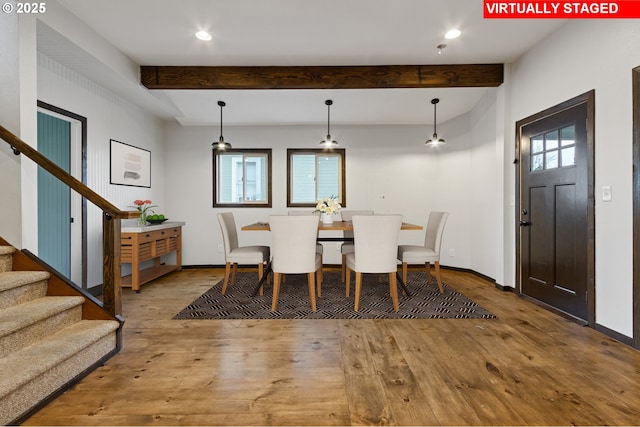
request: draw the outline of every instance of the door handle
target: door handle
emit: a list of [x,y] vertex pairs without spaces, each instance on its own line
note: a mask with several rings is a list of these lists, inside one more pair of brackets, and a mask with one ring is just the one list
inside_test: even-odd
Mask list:
[[519,224],[522,227],[530,226],[532,224],[528,221],[520,221]]

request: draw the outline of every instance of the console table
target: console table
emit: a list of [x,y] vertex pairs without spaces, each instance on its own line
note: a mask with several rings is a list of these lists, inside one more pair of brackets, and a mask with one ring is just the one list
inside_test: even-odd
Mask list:
[[[132,273],[121,278],[121,287],[130,287],[138,293],[141,285],[173,271],[180,270],[182,265],[181,252],[182,245],[181,236],[181,229],[185,222],[167,222],[157,225],[122,227],[121,232],[121,262],[131,264]],[[162,265],[160,257],[172,252],[176,252],[176,263],[172,265]],[[149,260],[154,260],[154,265],[142,270],[140,268],[141,263]]]

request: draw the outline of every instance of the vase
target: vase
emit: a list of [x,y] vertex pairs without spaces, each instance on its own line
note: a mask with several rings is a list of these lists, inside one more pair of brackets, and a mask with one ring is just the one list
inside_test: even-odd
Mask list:
[[147,220],[146,222],[147,215],[143,213],[142,213],[138,219],[138,226],[146,226],[147,224]]
[[328,213],[322,213],[321,218],[322,223],[326,224],[330,224],[333,223],[333,215]]

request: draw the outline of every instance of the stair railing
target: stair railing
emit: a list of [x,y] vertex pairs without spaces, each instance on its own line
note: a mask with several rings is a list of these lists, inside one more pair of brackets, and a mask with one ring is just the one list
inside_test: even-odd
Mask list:
[[23,154],[87,200],[102,210],[103,246],[103,308],[113,316],[122,314],[121,285],[121,255],[120,251],[121,219],[128,219],[137,218],[141,215],[139,211],[122,211],[65,171],[45,156],[10,132],[0,125],[0,138],[10,145],[15,155]]

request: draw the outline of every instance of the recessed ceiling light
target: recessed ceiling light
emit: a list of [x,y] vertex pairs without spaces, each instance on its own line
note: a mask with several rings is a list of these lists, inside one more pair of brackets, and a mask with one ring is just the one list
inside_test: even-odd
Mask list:
[[199,39],[204,41],[208,41],[212,40],[212,35],[205,31],[199,31],[195,33],[195,36]]
[[460,36],[461,35],[461,31],[458,29],[451,29],[445,34],[445,38],[448,39],[454,39]]

